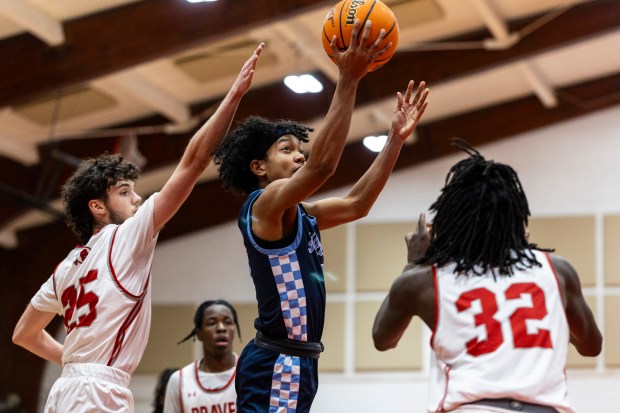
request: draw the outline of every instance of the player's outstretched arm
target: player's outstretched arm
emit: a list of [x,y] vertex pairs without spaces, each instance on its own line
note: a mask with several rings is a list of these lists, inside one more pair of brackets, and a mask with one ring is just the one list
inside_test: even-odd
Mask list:
[[565,307],[566,314],[570,329],[570,341],[582,356],[596,356],[601,352],[602,346],[602,335],[597,325],[592,312],[583,296],[578,274],[568,261],[561,257],[552,255],[551,259],[557,275],[561,278],[561,283],[564,287]]
[[394,282],[388,294],[384,300],[376,316],[373,327],[373,339],[375,347],[379,350],[384,351],[396,347],[413,316],[418,315],[429,328],[433,329],[435,321],[435,302],[432,269],[428,266],[418,266],[414,263],[426,252],[430,236],[424,213],[421,213],[415,231],[408,233],[405,237],[408,251],[407,255],[408,261],[401,274]]
[[189,195],[199,177],[209,164],[212,158],[213,153],[229,129],[238,106],[242,98],[250,88],[259,57],[264,47],[262,42],[243,66],[237,78],[226,96],[216,111],[191,139],[179,164],[164,186],[156,200],[154,214],[154,228],[159,229],[174,215]]
[[18,345],[35,354],[47,360],[61,365],[63,346],[53,338],[50,334],[45,331],[45,327],[51,322],[55,315],[54,313],[38,311],[29,303],[26,309],[20,318],[14,330],[12,339],[13,343]]
[[369,47],[364,46],[370,33],[371,21],[367,22],[361,34],[361,39],[358,43],[358,35],[361,23],[356,19],[351,35],[351,41],[346,51],[340,51],[336,45],[336,35],[332,40],[331,47],[340,73],[335,92],[321,129],[314,140],[311,156],[302,168],[289,179],[276,181],[275,185],[269,185],[253,207],[253,214],[275,221],[280,221],[279,214],[301,202],[318,190],[323,184],[335,171],[344,148],[349,130],[357,89],[359,82],[367,73],[369,67],[375,59],[389,49],[391,44],[383,48],[378,47],[385,37],[385,30],[382,30],[376,41]]
[[382,303],[374,321],[372,333],[375,348],[380,351],[384,351],[396,347],[401,338],[412,319],[414,312],[410,306],[411,300],[408,301],[406,291],[410,290],[409,286],[413,281],[413,273],[410,271],[402,274],[395,280],[388,294]]
[[388,138],[385,146],[370,167],[344,198],[330,198],[318,201],[312,204],[304,205],[310,214],[316,217],[320,229],[326,229],[359,219],[367,215],[383,189],[396,163],[404,142],[414,131],[425,111],[428,104],[429,89],[426,88],[425,82],[421,82],[414,95],[414,84],[413,80],[408,83],[404,98],[400,92],[397,93],[397,106],[393,116]]
[[433,278],[431,266],[418,266],[412,269],[407,266],[399,277],[395,280],[388,294],[384,300],[375,318],[372,333],[374,345],[377,350],[384,351],[396,347],[410,323],[413,316],[419,316],[430,329],[434,328],[435,319]]

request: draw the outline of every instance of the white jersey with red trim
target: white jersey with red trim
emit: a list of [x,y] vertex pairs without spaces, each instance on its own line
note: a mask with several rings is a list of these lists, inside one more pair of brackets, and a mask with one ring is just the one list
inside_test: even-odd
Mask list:
[[462,404],[486,398],[512,398],[531,403],[552,406],[562,413],[574,413],[567,397],[565,366],[569,341],[569,330],[558,281],[548,254],[538,251],[532,251],[542,266],[516,271],[513,276],[494,276],[489,273],[482,276],[455,275],[453,264],[433,269],[436,305],[436,324],[431,341],[433,347],[428,412],[448,411]]
[[234,381],[236,365],[230,369],[220,373],[208,373],[199,370],[200,359],[172,374],[167,385],[164,407],[164,413],[236,413],[236,394]]
[[58,266],[52,275],[30,302],[37,310],[57,313],[63,317],[67,335],[64,345],[62,363],[95,363],[113,367],[132,374],[139,362],[146,346],[150,329],[151,307],[150,270],[158,234],[153,226],[154,194],[139,208],[135,215],[120,225],[108,225],[92,236],[86,245],[75,247]]

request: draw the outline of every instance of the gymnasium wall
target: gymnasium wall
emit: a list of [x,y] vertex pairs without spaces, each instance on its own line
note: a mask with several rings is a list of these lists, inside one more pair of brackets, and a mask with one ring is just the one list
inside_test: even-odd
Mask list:
[[[617,389],[620,384],[620,330],[614,316],[620,312],[620,153],[620,106],[609,110],[479,148],[487,158],[510,164],[518,171],[532,209],[531,240],[545,247],[550,246],[571,261],[581,276],[585,295],[595,313],[605,339],[603,352],[598,358],[582,358],[571,349],[568,368],[569,394],[579,412],[612,411],[617,408]],[[459,154],[394,174],[368,217],[356,223],[323,232],[322,241],[326,256],[325,266],[328,297],[325,337],[326,350],[320,361],[321,381],[314,411],[325,413],[347,410],[357,412],[400,411],[423,412],[425,407],[430,333],[416,318],[396,349],[382,353],[374,350],[370,333],[376,311],[394,278],[400,273],[407,257],[403,235],[414,228],[419,213],[426,210],[437,196],[449,167],[464,156]],[[225,298],[235,304],[239,313],[244,342],[236,341],[237,353],[254,334],[252,322],[256,313],[255,298],[240,234],[234,222],[207,231],[161,243],[156,250],[153,272],[153,326],[147,350],[132,382],[137,413],[149,412],[157,375],[166,367],[183,367],[201,354],[196,343],[175,344],[191,330],[194,310],[204,299]],[[52,382],[59,370],[49,369],[47,383]],[[322,196],[343,196],[345,188]]]

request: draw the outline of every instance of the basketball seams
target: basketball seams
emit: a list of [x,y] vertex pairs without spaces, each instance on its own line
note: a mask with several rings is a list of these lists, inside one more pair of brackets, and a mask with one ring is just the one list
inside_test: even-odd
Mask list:
[[394,19],[392,26],[386,33],[385,38],[387,39],[390,35],[394,29],[396,27],[397,23],[396,19]]
[[360,27],[361,28],[365,27],[366,22],[368,21],[369,17],[372,13],[377,1],[375,0],[373,0],[373,2],[368,11],[365,17],[363,22],[361,22]]
[[[378,58],[374,60],[374,63],[379,63],[384,61],[386,62],[390,60],[392,58],[393,54],[392,54],[387,57],[383,58]],[[397,25],[397,23],[395,19],[394,22],[391,28],[390,29],[386,34],[385,38],[387,39]],[[381,65],[377,67],[377,68],[381,66]],[[394,48],[394,43],[393,46]]]
[[[331,38],[330,40],[326,31],[325,27],[323,27],[323,33],[325,38],[325,40],[326,38],[331,45]],[[327,54],[329,58],[334,58],[334,56],[328,53]]]
[[322,29],[322,44],[329,59],[338,64],[330,46],[331,42],[330,36],[336,36],[337,46],[340,51],[346,51],[350,45],[351,33],[353,29],[352,20],[356,19],[360,21],[360,28],[364,27],[369,20],[374,22],[367,43],[372,41],[379,35],[381,28],[385,29],[385,38],[379,47],[383,47],[392,42],[392,49],[379,58],[375,59],[368,69],[369,72],[376,70],[389,61],[394,55],[399,35],[398,22],[390,7],[381,1],[375,0],[369,1],[343,0],[334,5],[324,22]]
[[338,24],[340,35],[340,41],[343,46],[339,49],[342,50],[346,50],[347,48],[348,47],[344,38],[343,28],[342,21],[343,23],[342,13],[345,8],[345,4],[347,4],[346,9],[348,9],[350,5],[352,0],[347,1],[343,2],[342,3],[340,10],[338,14]]

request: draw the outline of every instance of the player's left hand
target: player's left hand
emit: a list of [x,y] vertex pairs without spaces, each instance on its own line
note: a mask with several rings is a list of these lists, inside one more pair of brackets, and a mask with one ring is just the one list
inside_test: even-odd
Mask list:
[[260,43],[257,47],[253,53],[246,61],[240,71],[236,80],[231,89],[231,91],[235,92],[242,96],[248,91],[251,86],[257,64],[261,53],[265,46],[265,43]]
[[423,80],[419,85],[415,94],[412,99],[412,92],[415,83],[412,79],[408,84],[404,98],[400,92],[397,92],[397,107],[392,120],[391,131],[394,137],[403,141],[412,134],[425,111],[428,104],[427,100],[430,90],[426,88],[426,84]]
[[427,224],[425,214],[423,211],[419,217],[415,232],[410,232],[405,236],[408,252],[408,262],[412,263],[424,256],[430,244],[430,231],[431,223]]

